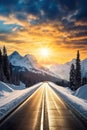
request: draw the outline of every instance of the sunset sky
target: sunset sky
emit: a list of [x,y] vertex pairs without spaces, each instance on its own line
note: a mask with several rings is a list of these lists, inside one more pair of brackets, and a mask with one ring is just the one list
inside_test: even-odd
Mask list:
[[[8,50],[8,54],[12,53],[14,50],[18,51],[21,55],[30,54],[34,55],[37,59],[39,63],[49,65],[49,64],[58,63],[64,63],[70,60],[76,56],[76,50],[80,50],[81,55],[81,59],[87,58],[87,0],[0,0],[0,46],[1,48],[4,44],[6,46]],[[42,54],[41,50],[43,49],[43,48],[47,50],[48,52],[47,56]]]

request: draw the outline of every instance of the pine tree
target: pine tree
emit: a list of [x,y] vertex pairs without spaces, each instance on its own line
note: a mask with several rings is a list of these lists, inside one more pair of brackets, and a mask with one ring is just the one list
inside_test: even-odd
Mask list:
[[0,80],[5,82],[6,80],[3,70],[3,58],[1,48],[0,51]]
[[0,68],[2,65],[2,53],[0,48]]
[[81,85],[81,71],[80,58],[80,54],[78,49],[77,53],[76,64],[76,70],[75,83],[75,89],[78,89]]
[[8,82],[10,81],[10,65],[8,60],[7,51],[4,45],[3,50],[3,68],[4,74]]
[[2,73],[3,71],[2,64],[2,53],[0,48],[0,78],[1,82],[3,79],[2,75],[3,77]]
[[74,64],[71,65],[70,76],[70,88],[73,90],[75,90],[75,69]]
[[10,73],[10,81],[12,84],[13,73],[12,66],[11,62],[9,65]]

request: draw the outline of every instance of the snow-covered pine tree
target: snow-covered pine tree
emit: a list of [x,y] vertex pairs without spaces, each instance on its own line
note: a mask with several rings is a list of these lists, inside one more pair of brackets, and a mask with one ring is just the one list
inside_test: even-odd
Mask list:
[[80,58],[80,54],[78,49],[77,53],[76,64],[76,70],[75,83],[75,89],[78,89],[81,85],[81,71]]
[[4,74],[8,82],[10,82],[10,77],[11,79],[10,74],[10,65],[8,59],[6,47],[4,45],[3,50],[3,68]]
[[70,75],[70,88],[73,90],[75,90],[75,68],[74,64],[71,64]]

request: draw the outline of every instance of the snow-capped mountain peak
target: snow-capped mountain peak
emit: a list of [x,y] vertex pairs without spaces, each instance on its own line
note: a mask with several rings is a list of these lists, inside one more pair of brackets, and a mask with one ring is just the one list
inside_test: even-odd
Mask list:
[[10,62],[11,62],[12,65],[16,65],[18,61],[20,61],[23,57],[16,51],[15,51],[8,57]]
[[33,55],[29,54],[25,55],[26,56],[22,56],[16,51],[14,52],[9,56],[9,60],[12,65],[19,68],[20,66],[20,71],[28,70],[29,71],[35,73],[42,74],[42,75],[46,74],[54,77],[61,78],[59,76],[55,76],[57,75],[52,72],[48,70],[44,67],[43,67],[37,63],[37,61]]
[[14,51],[9,57],[9,61],[10,61],[12,65],[17,66],[24,67],[28,70],[32,69],[31,68],[35,67],[36,61],[34,57],[35,56],[29,55],[29,54],[24,56],[24,57],[20,55],[17,51]]
[[18,59],[16,60],[20,59],[18,60],[22,59],[22,57],[17,51],[15,51],[9,56],[9,60],[13,60]]
[[74,64],[75,66],[76,60],[77,59],[72,59],[72,60],[64,64],[71,66],[71,64]]
[[34,66],[36,63],[37,65],[37,62],[34,56],[29,54],[28,54],[24,56],[24,60],[27,61],[29,61],[30,64]]

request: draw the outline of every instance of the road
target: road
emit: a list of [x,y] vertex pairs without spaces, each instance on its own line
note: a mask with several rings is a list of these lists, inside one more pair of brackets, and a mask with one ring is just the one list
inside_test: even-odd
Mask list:
[[37,91],[31,96],[19,107],[6,119],[0,124],[0,130],[86,130],[86,128],[84,128],[84,126],[81,122],[71,111],[61,99],[52,89],[48,84],[49,83],[43,83]]

